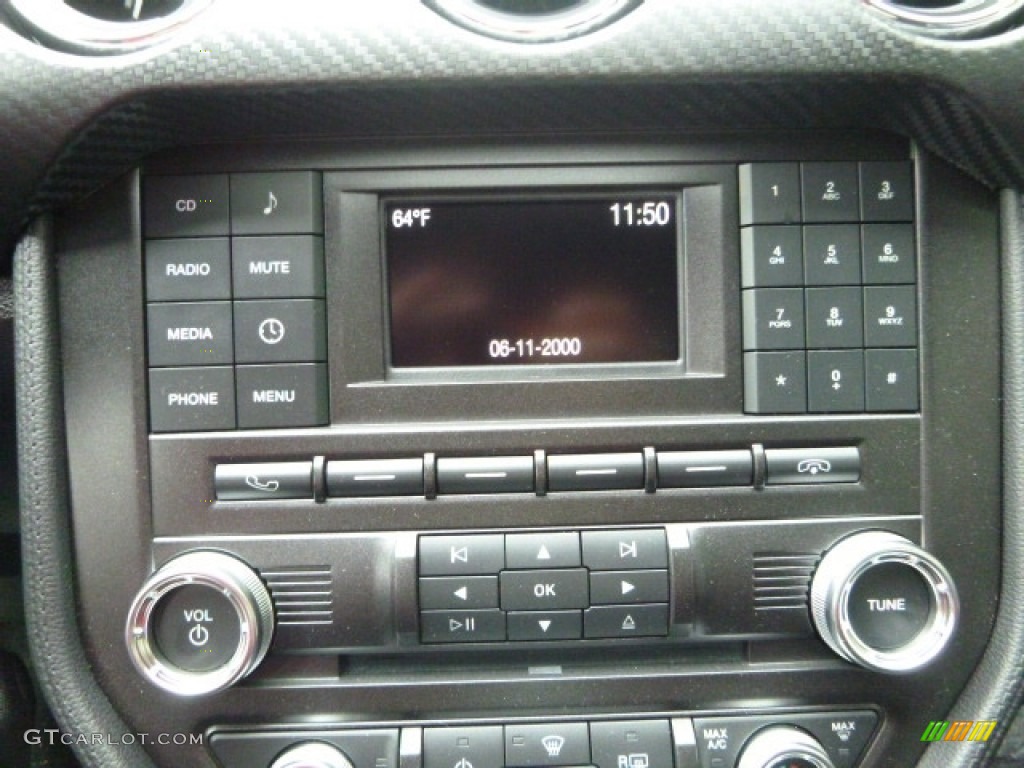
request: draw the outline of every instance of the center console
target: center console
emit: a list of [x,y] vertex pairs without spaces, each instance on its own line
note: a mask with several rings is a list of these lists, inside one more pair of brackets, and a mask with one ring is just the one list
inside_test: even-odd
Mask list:
[[321,143],[196,148],[160,156],[58,221],[59,288],[76,565],[84,642],[101,683],[121,715],[140,730],[203,734],[198,744],[152,744],[149,752],[165,764],[398,768],[663,768],[912,765],[929,722],[943,717],[984,648],[999,593],[998,215],[993,195],[905,142],[882,136],[739,136],[722,138],[336,145]]

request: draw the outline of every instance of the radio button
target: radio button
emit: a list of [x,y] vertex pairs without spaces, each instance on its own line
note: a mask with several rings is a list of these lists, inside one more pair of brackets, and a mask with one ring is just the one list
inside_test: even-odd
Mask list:
[[765,450],[766,464],[766,481],[768,485],[791,484],[852,483],[860,481],[861,465],[859,449],[855,447],[830,447],[832,448],[770,449]]
[[864,356],[862,350],[849,350],[845,351],[813,351],[808,353],[808,411],[814,413],[863,412],[865,407],[864,376]]
[[504,571],[500,575],[501,608],[508,611],[527,610],[525,611],[586,608],[589,604],[588,579],[588,570],[580,568],[539,571]]
[[458,535],[420,536],[419,541],[419,575],[424,576],[469,575],[489,575],[496,574],[504,568],[504,536],[500,534]]
[[498,576],[471,576],[460,577],[421,578],[419,582],[420,610],[499,608]]
[[505,765],[509,768],[539,768],[545,766],[584,766],[590,764],[590,738],[587,722],[505,725]]
[[420,615],[421,621],[421,639],[424,644],[445,643],[466,643],[499,642],[506,640],[505,615],[500,609],[486,610],[421,611]]
[[916,347],[917,341],[916,293],[914,286],[864,287],[865,345],[871,347]]
[[799,166],[795,163],[757,163],[739,165],[740,213],[740,225],[768,223],[791,223],[800,221],[801,208]]
[[324,301],[319,299],[303,300],[235,301],[234,306],[235,338],[235,354],[237,363],[317,362],[326,360],[326,329]]
[[743,341],[745,350],[772,350],[801,349],[805,348],[804,291],[798,288],[780,289],[757,289],[745,290],[742,294],[743,316]]
[[153,432],[174,432],[228,430],[236,428],[234,371],[231,366],[220,367],[177,368],[155,369],[149,371],[150,417],[150,426]]
[[645,571],[595,572],[590,575],[590,602],[594,605],[625,605],[664,602],[669,601],[669,582],[667,570],[651,570]]
[[228,238],[197,238],[192,239],[151,240],[146,242],[145,250],[146,266],[146,296],[149,301],[187,301],[231,299],[231,254]]
[[588,491],[629,489],[642,490],[644,486],[644,470],[642,453],[564,455],[549,456],[547,460],[548,476],[548,490],[552,492],[569,491]]
[[753,481],[753,466],[752,455],[749,450],[734,450],[732,451],[704,451],[658,452],[656,457],[659,488],[738,486],[751,485]]
[[756,226],[744,228],[741,232],[742,282],[743,288],[802,286],[804,281],[802,230],[799,226]]
[[861,245],[859,227],[850,225],[808,226],[804,228],[804,265],[806,285],[857,285],[861,283]]
[[236,370],[238,425],[240,429],[303,427],[325,425],[328,421],[327,372],[326,364],[320,363],[253,366],[238,366]]
[[918,391],[918,354],[916,349],[870,349],[865,351],[866,381],[866,403],[869,411],[883,412],[917,411],[919,406]]
[[661,569],[668,569],[667,541],[664,528],[650,528],[648,529],[635,529],[582,532],[583,562],[589,569],[603,571]]
[[648,636],[666,636],[668,632],[668,604],[644,604],[629,606],[596,606],[584,611],[584,636],[588,639],[617,638],[626,638]]
[[840,287],[838,288],[810,288],[806,292],[807,344],[808,349],[838,349],[863,347],[864,343],[862,294],[859,287]]
[[578,532],[537,533],[507,534],[505,539],[507,567],[517,569],[555,568],[577,567],[581,565],[580,541]]
[[311,236],[265,236],[261,237],[237,237],[232,240],[234,297],[238,299],[303,298],[319,298],[325,296],[325,279],[323,238]]
[[419,458],[413,459],[395,459],[327,461],[327,495],[331,497],[362,497],[416,495],[422,496],[424,492],[424,475],[423,460]]
[[503,728],[499,725],[494,726],[478,726],[428,727],[423,730],[423,768],[504,768]]
[[231,306],[229,302],[181,303],[152,304],[148,306],[147,315],[149,366],[156,367],[227,364],[233,362],[232,325]]
[[233,174],[230,179],[231,205],[231,230],[234,235],[290,234],[321,234],[323,230],[322,181],[320,173],[309,171],[294,172],[251,173]]
[[863,221],[912,221],[914,212],[913,197],[913,180],[910,162],[860,162],[861,213]]
[[760,414],[805,413],[807,409],[806,372],[805,352],[756,352],[744,354],[744,406],[746,412]]
[[862,246],[863,278],[865,284],[910,284],[915,282],[916,270],[913,226],[909,224],[869,224],[862,227]]
[[[666,768],[673,766],[673,739],[668,719],[601,722],[591,722],[591,742],[593,753],[592,764],[598,768]],[[676,768],[687,768],[683,765]]]
[[513,641],[575,640],[582,639],[582,613],[578,610],[540,612],[536,611],[518,612],[507,613],[508,633],[508,640]]
[[803,217],[805,222],[858,222],[860,213],[858,167],[854,162],[830,162],[828,163],[802,163],[801,174],[803,205]]
[[217,501],[245,501],[249,500],[274,501],[281,499],[313,499],[312,462],[282,462],[278,463],[246,464],[218,464],[215,469],[214,482]]
[[229,188],[227,175],[196,175],[190,176],[147,177],[144,184],[144,228],[146,237],[152,238],[169,237],[193,237],[229,235]]
[[437,473],[438,491],[443,494],[472,494],[534,492],[534,460],[532,456],[510,456],[505,457],[455,458],[438,458],[437,463]]

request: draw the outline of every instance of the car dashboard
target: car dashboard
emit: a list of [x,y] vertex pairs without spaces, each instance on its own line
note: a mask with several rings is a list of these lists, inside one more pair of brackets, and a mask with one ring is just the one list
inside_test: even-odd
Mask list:
[[0,243],[9,261],[17,433],[18,517],[7,536],[20,542],[25,658],[57,726],[18,731],[6,762],[29,760],[47,733],[86,766],[252,768],[823,768],[1014,765],[1024,758],[1017,707],[1024,692],[1019,448],[1023,287],[1020,187],[1024,181],[1024,4],[1011,1],[607,1],[390,0],[371,4],[197,0],[112,3],[6,0],[0,27]]

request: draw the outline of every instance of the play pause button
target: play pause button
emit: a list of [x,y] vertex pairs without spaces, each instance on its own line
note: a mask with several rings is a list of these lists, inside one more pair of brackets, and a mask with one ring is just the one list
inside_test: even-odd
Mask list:
[[420,615],[421,621],[421,639],[423,643],[468,643],[505,641],[505,617],[502,611],[495,609],[490,610],[458,611],[422,611]]
[[580,611],[559,611],[537,612],[532,611],[516,612],[508,612],[507,620],[509,641],[533,641],[582,639],[582,615]]

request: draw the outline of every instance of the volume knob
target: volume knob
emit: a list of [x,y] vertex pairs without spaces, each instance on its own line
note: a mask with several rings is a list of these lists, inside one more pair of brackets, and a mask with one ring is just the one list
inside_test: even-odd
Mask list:
[[219,552],[197,551],[179,556],[161,567],[139,591],[129,612],[125,635],[130,658],[139,672],[160,688],[180,696],[195,696],[223,690],[248,675],[262,660],[268,649],[274,629],[273,604],[269,593],[257,574],[237,558]]
[[870,531],[854,535],[838,543],[824,555],[813,577],[811,588],[811,611],[815,626],[826,643],[843,658],[875,671],[894,673],[909,673],[924,667],[940,655],[952,639],[959,618],[959,603],[955,586],[948,572],[935,557],[903,537],[884,531]]

